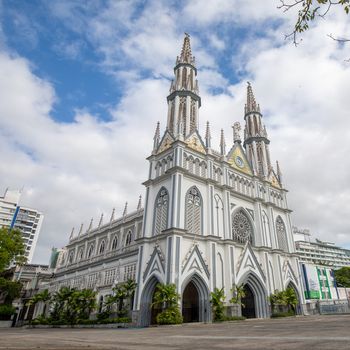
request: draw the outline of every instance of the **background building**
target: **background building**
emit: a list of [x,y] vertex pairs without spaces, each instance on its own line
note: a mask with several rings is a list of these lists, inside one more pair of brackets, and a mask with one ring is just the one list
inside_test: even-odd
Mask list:
[[334,270],[346,266],[350,266],[350,250],[338,247],[334,243],[321,241],[317,239],[313,240],[309,230],[293,227],[293,233],[297,255],[298,253],[303,279],[303,286],[305,298],[307,300],[317,299],[321,300],[338,299],[350,299],[350,296],[346,288],[341,288],[337,287],[334,276]]
[[25,254],[29,263],[31,262],[40,232],[43,219],[43,214],[35,209],[30,208],[19,205],[21,195],[21,191],[15,190],[6,190],[3,197],[0,197],[0,227],[16,228],[20,230],[26,247],[26,251]]

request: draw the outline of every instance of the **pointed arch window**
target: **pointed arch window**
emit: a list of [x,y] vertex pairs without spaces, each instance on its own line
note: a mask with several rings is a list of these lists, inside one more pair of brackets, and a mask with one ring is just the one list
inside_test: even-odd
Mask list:
[[69,255],[69,259],[68,260],[69,264],[72,264],[74,259],[74,251],[71,251]]
[[287,252],[288,251],[288,247],[287,236],[285,225],[281,217],[279,215],[276,220],[276,229],[278,245],[279,249],[280,249]]
[[190,188],[186,195],[185,216],[185,227],[189,233],[201,234],[201,227],[202,205],[202,199],[200,193],[195,186]]
[[132,235],[131,231],[128,231],[125,242],[125,246],[129,246],[131,243],[132,239]]
[[118,237],[116,236],[114,236],[112,243],[112,250],[116,250],[116,249],[118,245]]
[[103,254],[105,250],[105,240],[102,240],[102,241],[99,248],[99,254]]
[[78,257],[79,261],[83,259],[84,252],[84,248],[81,248],[79,251]]
[[247,241],[253,244],[253,229],[250,221],[247,216],[247,214],[242,210],[237,211],[239,212],[233,213],[232,218],[232,239],[237,242],[240,243],[246,243]]
[[155,215],[154,230],[154,234],[157,235],[167,228],[168,224],[168,217],[169,199],[169,195],[167,190],[166,190],[163,186],[158,193],[155,203]]
[[94,250],[94,246],[95,245],[91,244],[88,251],[87,257],[90,258],[92,255]]

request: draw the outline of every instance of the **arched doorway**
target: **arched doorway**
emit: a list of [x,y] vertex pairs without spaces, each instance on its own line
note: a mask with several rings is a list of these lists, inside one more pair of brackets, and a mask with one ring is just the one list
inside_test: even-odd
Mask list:
[[297,303],[294,310],[292,307],[292,311],[296,313],[294,314],[301,314],[301,306],[299,293],[297,288],[294,284],[294,283],[290,281],[286,288],[287,289],[289,288],[293,290],[295,294],[297,301]]
[[211,318],[211,309],[210,304],[209,289],[205,281],[196,273],[194,273],[185,279],[182,285],[182,309],[184,320],[184,322],[208,322]]
[[183,321],[184,323],[193,322],[199,322],[199,294],[197,288],[192,281],[190,282],[189,282],[185,289],[183,293],[182,300],[182,311]]
[[162,305],[154,305],[154,297],[157,289],[157,285],[158,287],[159,283],[157,283],[154,288],[153,295],[152,294],[151,312],[150,324],[152,325],[157,324],[157,323],[156,319],[158,314],[162,311],[161,306]]
[[152,305],[157,284],[161,283],[156,277],[152,276],[148,281],[143,289],[140,302],[140,313],[138,325],[143,327],[148,326],[151,324],[155,324],[157,315],[160,310]]
[[243,299],[242,297],[241,303],[242,301],[242,316],[246,317],[247,318],[254,318],[256,317],[255,304],[255,299],[254,294],[251,288],[246,284],[244,287],[244,291],[245,295]]

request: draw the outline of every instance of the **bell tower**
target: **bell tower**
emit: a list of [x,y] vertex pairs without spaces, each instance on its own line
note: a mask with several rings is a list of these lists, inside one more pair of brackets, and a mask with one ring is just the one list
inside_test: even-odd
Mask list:
[[245,106],[245,115],[244,146],[246,150],[247,157],[254,170],[254,174],[263,178],[267,178],[271,169],[271,165],[269,149],[269,141],[266,129],[262,122],[262,115],[260,111],[260,106],[256,102],[251,85],[248,81],[247,92],[247,102]]
[[189,35],[186,32],[180,56],[177,57],[174,69],[175,77],[170,86],[170,93],[167,98],[168,106],[167,128],[169,131],[176,139],[181,138],[185,139],[190,134],[198,128],[198,110],[201,104],[201,100],[199,96],[198,82],[196,78],[197,76],[197,70],[195,66],[195,57],[192,55]]

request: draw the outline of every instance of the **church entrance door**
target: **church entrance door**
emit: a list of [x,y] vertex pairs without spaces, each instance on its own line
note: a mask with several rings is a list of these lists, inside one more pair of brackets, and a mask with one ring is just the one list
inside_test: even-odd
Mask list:
[[157,289],[157,284],[154,289],[152,297],[151,312],[151,317],[150,324],[152,325],[157,324],[156,318],[157,316],[162,310],[160,305],[154,305],[154,299],[155,293]]
[[[255,308],[255,299],[254,294],[250,287],[246,284],[244,287],[245,297],[241,300],[243,305],[242,306],[242,316],[246,317],[247,318],[254,318],[256,317]],[[244,308],[243,306],[244,304]]]
[[193,281],[189,282],[185,289],[183,293],[182,300],[182,309],[183,321],[184,323],[193,322],[199,322],[199,294],[197,289],[193,282],[191,282]]

